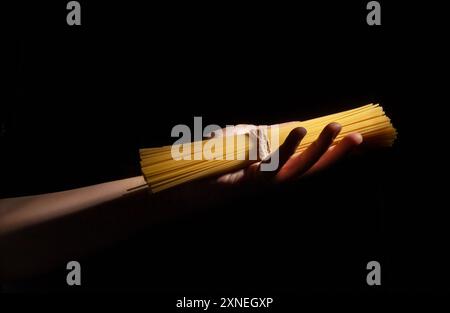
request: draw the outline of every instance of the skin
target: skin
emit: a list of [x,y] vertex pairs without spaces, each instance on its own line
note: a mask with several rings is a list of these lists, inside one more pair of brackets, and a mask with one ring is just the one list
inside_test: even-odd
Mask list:
[[219,183],[231,185],[244,183],[251,184],[264,181],[277,184],[294,180],[321,170],[325,169],[344,157],[362,143],[363,139],[359,133],[353,133],[345,136],[337,145],[330,147],[334,140],[341,130],[341,126],[337,123],[329,123],[322,131],[317,140],[313,143],[301,154],[294,155],[296,149],[306,134],[307,130],[301,127],[293,129],[284,142],[275,153],[279,153],[280,162],[277,170],[272,172],[263,172],[259,170],[260,163],[255,163],[243,170],[233,173],[227,174],[217,179]]
[[[300,144],[306,133],[305,128],[295,128],[289,135],[278,151],[280,159],[278,170],[271,172],[260,171],[261,162],[252,164],[245,169],[210,180],[198,181],[156,194],[150,194],[143,177],[141,176],[60,192],[0,200],[0,250],[2,254],[0,261],[0,279],[11,280],[32,276],[49,270],[71,259],[75,259],[125,238],[152,224],[171,217],[178,216],[190,210],[196,210],[248,191],[248,187],[257,191],[262,187],[289,182],[325,169],[344,157],[362,143],[362,136],[356,133],[347,135],[337,145],[330,147],[334,139],[340,132],[341,126],[336,123],[331,123],[324,128],[316,141],[300,154],[294,154],[296,147]],[[242,125],[236,130],[248,129],[248,125]]]

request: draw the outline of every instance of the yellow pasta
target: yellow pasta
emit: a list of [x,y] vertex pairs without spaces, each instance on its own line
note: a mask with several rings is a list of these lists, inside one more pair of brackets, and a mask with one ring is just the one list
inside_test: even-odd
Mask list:
[[[185,183],[202,178],[211,177],[244,168],[259,159],[251,158],[252,152],[257,146],[256,142],[251,140],[248,133],[239,135],[232,135],[195,142],[155,148],[148,148],[140,149],[141,166],[144,176],[152,191],[157,192]],[[326,125],[332,122],[338,122],[342,127],[340,134],[335,138],[333,145],[337,144],[342,138],[351,133],[358,132],[363,136],[364,145],[374,147],[390,147],[396,138],[397,133],[390,120],[385,114],[382,107],[377,104],[369,104],[361,107],[313,119],[277,125],[267,127],[267,142],[272,152],[282,144],[290,132],[297,127],[304,127],[308,132],[296,150],[296,154],[301,153],[315,140]],[[179,159],[174,159],[171,151],[177,151]],[[207,158],[206,151],[211,151]]]

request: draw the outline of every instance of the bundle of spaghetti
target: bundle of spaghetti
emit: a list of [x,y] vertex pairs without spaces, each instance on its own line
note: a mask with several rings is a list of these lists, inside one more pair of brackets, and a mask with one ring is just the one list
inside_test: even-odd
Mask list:
[[[256,143],[249,138],[249,134],[223,136],[211,138],[206,140],[155,148],[145,148],[140,150],[142,172],[153,193],[198,179],[215,176],[244,168],[257,160],[250,158],[251,151],[256,148]],[[275,125],[267,127],[267,137],[270,151],[275,151],[284,141],[293,128],[304,127],[308,132],[297,148],[295,154],[302,153],[311,143],[315,141],[324,127],[331,122],[338,122],[342,127],[341,131],[332,144],[335,145],[347,135],[356,132],[362,134],[365,146],[374,148],[391,146],[396,139],[397,133],[390,120],[385,114],[382,107],[377,104],[369,104],[364,106],[334,114],[308,120]],[[205,157],[205,151],[212,151],[212,156]],[[176,158],[173,157],[173,151],[179,152]],[[271,138],[275,135],[279,138]]]

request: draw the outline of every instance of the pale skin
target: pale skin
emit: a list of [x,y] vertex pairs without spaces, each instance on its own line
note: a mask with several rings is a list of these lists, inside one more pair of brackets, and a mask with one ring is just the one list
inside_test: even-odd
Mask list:
[[[141,176],[65,191],[39,195],[5,199],[0,199],[0,248],[13,251],[31,246],[34,253],[25,260],[11,251],[10,260],[4,262],[11,266],[8,270],[0,268],[0,277],[11,278],[51,268],[51,265],[64,260],[67,256],[61,254],[55,255],[45,250],[55,248],[55,237],[72,239],[74,232],[83,234],[86,238],[84,242],[78,237],[74,242],[79,245],[79,253],[96,249],[100,242],[110,243],[119,238],[124,238],[138,229],[147,226],[153,222],[171,216],[178,215],[180,210],[176,208],[177,203],[187,203],[193,208],[204,206],[213,201],[220,201],[221,197],[235,196],[239,192],[245,192],[245,186],[257,187],[261,185],[267,186],[289,182],[325,169],[341,159],[361,144],[363,139],[359,133],[353,133],[345,136],[337,145],[331,146],[335,137],[339,134],[341,127],[338,123],[331,123],[324,128],[316,141],[300,154],[293,154],[306,133],[305,128],[297,128],[291,131],[284,143],[279,148],[279,169],[270,173],[259,171],[260,163],[255,163],[240,171],[226,174],[212,180],[197,182],[156,194],[150,194],[147,188],[137,188],[144,185],[146,180]],[[75,220],[80,217],[84,223],[70,222],[71,218]],[[95,245],[88,239],[95,235],[96,241]],[[39,240],[33,235],[36,230],[39,234]],[[61,227],[61,223],[67,223],[67,227]],[[36,260],[40,260],[42,264],[36,264]],[[129,216],[130,208],[134,214]],[[85,248],[91,244],[93,248]],[[111,219],[116,223],[112,226]]]

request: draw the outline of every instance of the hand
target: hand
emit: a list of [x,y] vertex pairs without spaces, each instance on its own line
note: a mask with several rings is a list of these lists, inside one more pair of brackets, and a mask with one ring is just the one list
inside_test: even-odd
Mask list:
[[[231,185],[240,184],[271,183],[280,183],[294,180],[306,175],[325,169],[346,155],[362,143],[363,139],[360,133],[353,133],[346,136],[336,145],[331,146],[334,140],[341,130],[341,126],[337,123],[329,123],[322,131],[317,140],[310,145],[303,153],[295,154],[296,149],[306,134],[307,130],[301,127],[293,129],[288,136],[283,144],[273,153],[279,153],[279,165],[276,171],[266,172],[260,170],[261,162],[255,163],[246,168],[233,173],[228,173],[217,178],[218,184]],[[258,127],[251,125],[238,125],[233,129],[233,134],[241,134],[246,133],[250,130]]]

